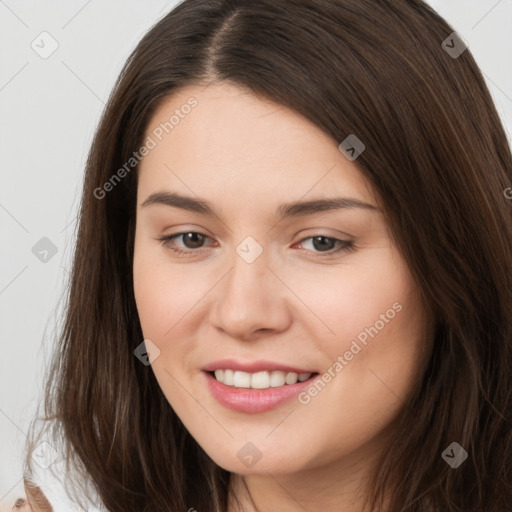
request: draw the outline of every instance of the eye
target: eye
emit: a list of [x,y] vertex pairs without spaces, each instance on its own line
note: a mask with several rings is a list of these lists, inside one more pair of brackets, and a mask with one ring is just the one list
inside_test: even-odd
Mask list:
[[[311,240],[311,245],[316,256],[322,257],[324,252],[326,256],[343,251],[348,251],[356,249],[352,241],[343,240],[319,234],[314,236],[305,238],[299,242],[299,245],[304,245],[304,241]],[[337,246],[337,249],[333,250],[332,249]]]
[[[209,238],[206,234],[198,232],[190,231],[192,232],[184,232],[164,237],[159,239],[165,247],[169,249],[178,253],[183,253],[187,254],[193,252],[199,252],[198,249],[204,248],[200,245],[204,242],[204,240]],[[174,240],[180,237],[183,237],[183,242],[185,246],[185,249],[176,246]]]

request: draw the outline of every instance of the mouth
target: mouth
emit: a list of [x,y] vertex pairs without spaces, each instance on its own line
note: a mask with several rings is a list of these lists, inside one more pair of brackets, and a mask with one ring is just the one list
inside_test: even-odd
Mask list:
[[206,385],[215,399],[226,408],[239,412],[250,413],[261,413],[274,409],[295,397],[310,384],[318,376],[320,372],[264,362],[245,364],[228,361],[214,363],[202,369],[202,373],[206,380]]
[[208,373],[219,382],[227,386],[236,388],[257,389],[266,389],[292,385],[298,382],[303,382],[310,379],[315,374],[308,372],[302,373],[279,371],[281,370],[269,371],[263,371],[252,373],[231,369],[218,369]]

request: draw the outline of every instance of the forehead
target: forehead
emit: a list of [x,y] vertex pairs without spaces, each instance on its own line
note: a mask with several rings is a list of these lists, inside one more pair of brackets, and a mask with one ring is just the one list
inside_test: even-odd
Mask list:
[[349,161],[338,149],[338,142],[300,114],[282,105],[257,96],[233,85],[223,82],[207,86],[191,86],[183,88],[162,102],[148,123],[144,139],[151,138],[154,146],[139,164],[139,193],[148,195],[157,188],[167,188],[223,200],[256,201],[265,202],[274,198],[284,201],[310,195],[350,195],[369,202],[376,202],[372,188],[354,162]]

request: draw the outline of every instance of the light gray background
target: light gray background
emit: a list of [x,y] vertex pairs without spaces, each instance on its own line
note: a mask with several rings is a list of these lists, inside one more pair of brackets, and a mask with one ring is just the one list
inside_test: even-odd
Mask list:
[[[86,156],[105,101],[126,58],[146,31],[179,2],[160,0],[143,1],[97,0],[36,2],[16,0],[0,0],[0,167],[1,177],[0,200],[0,309],[1,331],[0,382],[0,501],[9,511],[16,498],[24,495],[22,483],[22,455],[27,427],[39,400],[43,374],[56,324],[60,317],[58,306],[68,274],[74,234],[76,210],[78,205]],[[512,125],[512,71],[511,67],[512,29],[512,0],[429,0],[430,4],[445,18],[466,41],[484,74],[511,141]],[[39,35],[46,30],[58,43],[58,49],[45,60],[30,47],[33,40],[42,47]],[[57,248],[57,253],[46,262],[40,261],[32,252],[32,248],[42,237],[48,237]],[[46,38],[45,49],[49,48],[50,40]]]

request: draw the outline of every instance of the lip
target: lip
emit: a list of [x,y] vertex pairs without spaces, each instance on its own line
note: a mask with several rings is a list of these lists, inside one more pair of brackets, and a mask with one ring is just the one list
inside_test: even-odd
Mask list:
[[203,371],[210,372],[219,369],[229,369],[243,371],[249,373],[254,373],[262,371],[279,371],[301,373],[318,373],[317,369],[305,369],[275,362],[262,360],[249,362],[237,361],[233,359],[222,359],[208,364],[202,368]]
[[313,380],[317,378],[319,374],[315,373],[307,380],[290,385],[284,385],[279,387],[264,389],[238,388],[226,385],[216,380],[214,376],[208,371],[203,371],[202,374],[206,380],[206,384],[214,397],[220,404],[227,408],[238,412],[249,413],[262,413],[276,408],[295,397],[302,391],[311,384]]

